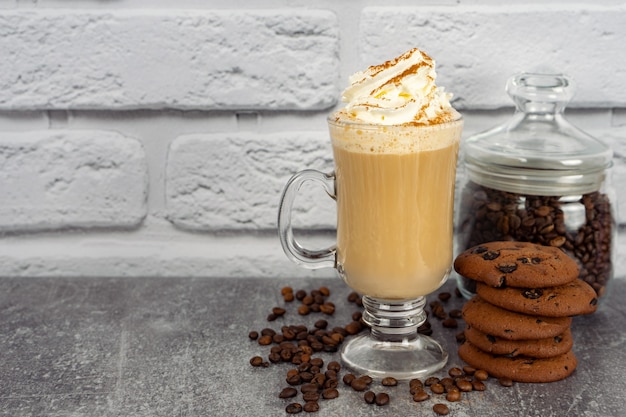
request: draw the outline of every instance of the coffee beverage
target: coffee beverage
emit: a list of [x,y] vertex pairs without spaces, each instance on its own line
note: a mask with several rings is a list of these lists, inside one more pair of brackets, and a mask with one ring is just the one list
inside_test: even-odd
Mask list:
[[337,268],[350,287],[358,292],[381,299],[410,299],[428,294],[437,289],[446,279],[452,262],[452,216],[456,163],[462,125],[460,120],[434,125],[375,126],[343,121],[330,118],[329,123],[336,169],[337,229]]

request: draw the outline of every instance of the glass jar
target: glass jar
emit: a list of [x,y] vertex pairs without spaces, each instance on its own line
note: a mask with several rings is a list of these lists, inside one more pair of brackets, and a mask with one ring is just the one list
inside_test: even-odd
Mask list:
[[[563,110],[573,94],[572,80],[566,76],[522,73],[509,79],[506,89],[516,104],[516,110],[511,120],[500,126],[468,138],[462,146],[462,168],[465,175],[457,196],[456,246],[457,254],[475,245],[498,240],[526,241],[558,247],[576,260],[580,268],[580,278],[592,285],[599,297],[603,296],[613,275],[614,248],[616,237],[615,200],[610,183],[610,171],[613,154],[608,146],[570,124],[563,116]],[[473,282],[458,275],[458,288],[467,299],[475,293]]]

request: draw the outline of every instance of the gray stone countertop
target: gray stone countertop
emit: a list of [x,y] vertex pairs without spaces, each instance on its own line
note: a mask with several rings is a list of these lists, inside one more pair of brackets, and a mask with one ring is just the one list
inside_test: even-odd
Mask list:
[[[278,399],[278,393],[286,386],[285,377],[291,365],[273,364],[266,368],[253,368],[248,361],[255,355],[268,356],[269,348],[249,339],[248,332],[268,327],[278,329],[285,324],[304,324],[311,327],[316,320],[327,318],[331,326],[346,325],[357,307],[345,300],[350,290],[338,279],[282,279],[92,278],[0,279],[0,416],[284,416],[288,400]],[[493,379],[487,380],[487,391],[464,393],[460,402],[449,403],[440,395],[418,404],[411,399],[407,381],[395,387],[384,387],[376,380],[370,388],[376,392],[386,391],[392,400],[385,406],[367,405],[363,396],[340,383],[338,399],[320,401],[318,416],[435,416],[432,407],[437,401],[448,404],[451,416],[626,416],[626,302],[626,279],[614,279],[609,293],[595,314],[573,319],[574,349],[579,361],[578,369],[567,380],[546,384],[517,384],[507,389]],[[284,303],[279,290],[286,285],[309,291],[326,285],[332,292],[328,300],[335,302],[336,310],[332,317],[317,313],[302,317],[295,312],[299,303]],[[433,336],[444,343],[450,353],[449,367],[463,365],[456,354],[457,344],[454,336],[461,330],[444,328],[437,319],[431,318]],[[271,323],[266,319],[273,306],[286,306],[287,314]],[[444,305],[447,310],[460,307],[463,300],[454,296]],[[339,358],[337,353],[315,354],[326,362]],[[455,282],[451,280],[438,292],[453,290]]]

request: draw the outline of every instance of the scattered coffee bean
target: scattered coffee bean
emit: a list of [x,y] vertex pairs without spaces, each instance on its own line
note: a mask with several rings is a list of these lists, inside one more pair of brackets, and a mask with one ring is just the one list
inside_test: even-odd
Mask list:
[[318,401],[320,398],[320,393],[318,392],[313,391],[309,392],[303,393],[302,397],[305,402],[312,401]]
[[362,376],[358,378],[362,380],[368,385],[369,385],[373,382],[373,378],[368,375],[362,375]]
[[456,383],[456,385],[461,392],[469,392],[473,390],[473,387],[472,382],[465,380],[458,380]]
[[301,386],[300,390],[303,394],[309,392],[318,392],[318,385],[314,383],[306,383]]
[[289,414],[296,414],[302,412],[303,408],[301,404],[299,403],[291,403],[287,405],[285,411]]
[[270,345],[273,341],[272,336],[268,335],[262,335],[257,341],[259,345],[265,346]]
[[390,403],[390,396],[386,393],[382,392],[375,395],[375,404],[379,406],[384,406]]
[[440,379],[436,377],[430,377],[426,379],[424,383],[425,386],[430,386],[436,384],[440,382]]
[[319,410],[319,403],[318,403],[314,401],[309,401],[304,404],[303,409],[304,411],[309,413],[318,412]]
[[342,379],[345,385],[349,385],[350,386],[352,382],[356,379],[356,376],[350,373],[346,374],[345,374]]
[[444,392],[447,392],[452,389],[456,389],[455,383],[453,379],[449,377],[446,377],[441,379],[440,383],[444,388]]
[[429,399],[431,397],[430,396],[427,392],[422,389],[418,389],[413,395],[413,401],[418,402],[422,402]]
[[268,358],[271,363],[279,363],[282,359],[280,353],[276,352],[273,352],[269,354]]
[[255,356],[250,359],[250,364],[255,367],[258,367],[262,365],[263,363],[263,358],[259,356]]
[[458,319],[462,318],[462,310],[458,309],[451,309],[448,314],[451,318]]
[[333,370],[329,370],[329,369],[323,374],[329,379],[337,379],[337,372]]
[[461,397],[461,393],[459,390],[455,389],[451,390],[446,393],[446,400],[450,402],[455,402],[460,401]]
[[418,378],[414,378],[409,381],[409,387],[412,388],[423,388],[424,386],[423,382],[419,379]]
[[448,370],[448,375],[453,378],[462,376],[464,373],[462,369],[457,367],[453,367]]
[[391,377],[384,377],[381,382],[383,386],[397,386],[398,382],[395,378]]
[[335,310],[335,306],[331,303],[325,303],[320,305],[320,311],[325,314],[330,315],[334,314]]
[[480,369],[475,371],[474,376],[475,379],[480,381],[484,381],[488,379],[489,377],[488,373],[484,370]]
[[322,391],[322,397],[325,399],[334,399],[338,397],[339,395],[339,391],[335,388],[328,388]]
[[276,333],[276,331],[270,328],[265,328],[261,330],[261,335],[264,336],[269,336],[271,337],[275,335]]
[[486,385],[481,381],[477,380],[473,380],[471,383],[472,385],[472,389],[475,391],[485,391],[486,389]]
[[429,321],[428,320],[418,327],[418,333],[428,336],[432,335],[433,332],[432,327]]
[[353,390],[358,391],[363,391],[367,389],[368,385],[363,379],[359,378],[355,378],[351,383],[350,385]]
[[498,382],[501,386],[508,387],[512,387],[514,383],[512,379],[504,377],[500,377],[502,378],[498,378]]
[[476,371],[476,369],[468,365],[467,365],[462,368],[463,372],[467,375],[474,375],[474,374]]
[[358,333],[362,330],[362,326],[360,322],[356,321],[352,321],[352,322],[348,324],[345,328],[346,332],[350,335],[354,335]]
[[328,379],[323,385],[323,386],[325,389],[334,388],[336,389],[339,385],[339,383],[338,379]]
[[438,415],[448,415],[450,411],[446,404],[438,403],[433,406],[433,411]]
[[308,372],[304,371],[306,372],[301,372],[299,375],[302,381],[303,382],[308,383],[312,381],[314,376],[311,372]]
[[350,292],[347,297],[347,301],[351,303],[355,303],[356,301],[359,297],[358,293],[354,292]]
[[328,325],[328,321],[322,319],[315,322],[314,327],[318,329],[326,329]]
[[284,308],[280,307],[274,307],[272,310],[272,314],[276,315],[277,316],[283,316],[286,312],[286,310]]
[[248,337],[252,340],[257,340],[259,336],[259,333],[256,331],[250,331]]
[[434,301],[430,303],[431,310],[433,315],[437,318],[442,320],[447,318],[447,314],[443,305],[438,301]]
[[367,391],[364,395],[364,399],[366,403],[370,404],[374,404],[374,403],[376,399],[376,394],[372,391]]
[[451,294],[448,292],[442,292],[438,294],[438,299],[444,302],[448,301],[451,297]]
[[290,385],[298,385],[302,383],[302,382],[301,378],[299,374],[295,374],[295,375],[288,376],[286,379],[286,382]]
[[444,386],[440,383],[438,383],[430,385],[430,390],[435,394],[442,394],[446,391],[445,390]]
[[291,387],[285,387],[279,394],[279,398],[283,399],[295,397],[298,393],[298,392],[295,388]]
[[341,366],[339,362],[335,361],[332,361],[327,364],[327,369],[330,370],[337,372],[338,372],[341,370]]

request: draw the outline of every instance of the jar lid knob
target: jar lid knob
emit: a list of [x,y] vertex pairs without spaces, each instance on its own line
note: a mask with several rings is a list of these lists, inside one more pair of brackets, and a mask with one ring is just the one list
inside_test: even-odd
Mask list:
[[515,102],[519,110],[526,112],[547,112],[562,111],[574,95],[575,87],[573,79],[565,75],[560,74],[519,73],[513,76],[507,81],[506,90],[509,95]]

